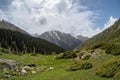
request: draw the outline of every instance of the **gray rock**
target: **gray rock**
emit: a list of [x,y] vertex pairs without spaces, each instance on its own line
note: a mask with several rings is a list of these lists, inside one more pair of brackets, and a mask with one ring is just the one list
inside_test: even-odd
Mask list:
[[3,68],[7,68],[11,70],[15,70],[16,68],[17,65],[18,67],[18,63],[17,62],[13,60],[1,59],[0,60],[0,67]]

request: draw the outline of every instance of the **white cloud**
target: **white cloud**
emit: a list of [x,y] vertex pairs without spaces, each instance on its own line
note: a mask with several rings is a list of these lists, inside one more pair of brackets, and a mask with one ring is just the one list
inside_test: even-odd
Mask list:
[[112,16],[111,16],[108,21],[108,22],[104,24],[104,29],[106,29],[114,24],[117,20],[117,19]]
[[5,14],[1,9],[0,12],[0,20],[4,19],[8,19],[7,18]]
[[17,9],[21,7],[24,3],[22,1],[18,0],[14,0],[12,3],[12,5],[16,7]]
[[100,27],[96,28],[95,29],[95,25],[93,21],[95,21],[98,13],[95,12],[89,9],[87,6],[80,4],[80,0],[79,1],[79,3],[74,1],[75,0],[14,0],[11,5],[9,9],[9,13],[11,17],[9,17],[7,14],[6,16],[10,18],[8,19],[6,19],[13,23],[19,26],[23,29],[32,34],[35,33],[41,34],[42,33],[46,31],[53,30],[58,30],[64,32],[70,33],[79,34],[90,37],[100,32],[101,30],[98,28]]

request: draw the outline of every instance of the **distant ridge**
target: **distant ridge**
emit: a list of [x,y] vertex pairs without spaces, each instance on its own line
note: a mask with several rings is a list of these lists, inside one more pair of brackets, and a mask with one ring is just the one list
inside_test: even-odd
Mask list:
[[112,44],[116,44],[120,43],[120,19],[117,21],[111,26],[109,28],[98,34],[86,41],[81,45],[78,47],[77,48],[77,49],[86,48],[97,47],[99,47],[110,44],[114,43]]
[[61,32],[56,30],[51,30],[53,31],[49,31],[45,32],[39,36],[37,34],[36,36],[48,41],[53,43],[61,47],[66,50],[72,50],[82,43],[84,41],[88,39],[88,38],[82,36],[78,37],[73,36],[70,34]]
[[0,28],[3,29],[7,29],[20,32],[25,34],[29,34],[27,32],[21,29],[13,24],[10,23],[4,20],[1,20],[0,23]]

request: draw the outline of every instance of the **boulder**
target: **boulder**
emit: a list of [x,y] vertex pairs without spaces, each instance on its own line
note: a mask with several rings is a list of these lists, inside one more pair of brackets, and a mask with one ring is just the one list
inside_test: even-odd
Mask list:
[[27,69],[28,70],[32,69],[28,66],[24,66],[23,69],[26,70]]
[[55,67],[50,67],[49,70],[53,70],[54,68]]
[[16,68],[17,65],[18,67],[18,63],[17,62],[13,60],[1,59],[0,60],[0,68],[7,68],[11,70],[15,70]]
[[30,72],[33,74],[38,73],[35,71]]
[[22,75],[28,74],[27,73],[27,71],[23,69],[21,71]]

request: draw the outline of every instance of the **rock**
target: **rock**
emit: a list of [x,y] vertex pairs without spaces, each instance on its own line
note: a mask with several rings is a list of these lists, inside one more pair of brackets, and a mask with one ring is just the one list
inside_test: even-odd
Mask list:
[[23,69],[22,70],[21,72],[23,76],[24,75],[27,74],[27,71]]
[[16,72],[19,72],[19,69],[16,69]]
[[55,68],[53,67],[49,67],[49,68],[45,70],[47,71],[51,71]]
[[49,70],[53,70],[54,68],[55,67],[50,67]]
[[3,71],[3,73],[8,75],[9,73],[9,71],[8,70],[4,68]]
[[10,78],[12,76],[10,75],[5,75],[5,78]]
[[28,66],[24,66],[23,69],[25,70],[26,69],[30,70],[31,68]]
[[38,73],[36,71],[32,71],[32,74]]
[[18,64],[17,62],[13,60],[1,59],[0,60],[0,64],[1,62],[0,67],[3,68],[7,68],[13,70],[15,70],[15,67],[19,65]]

